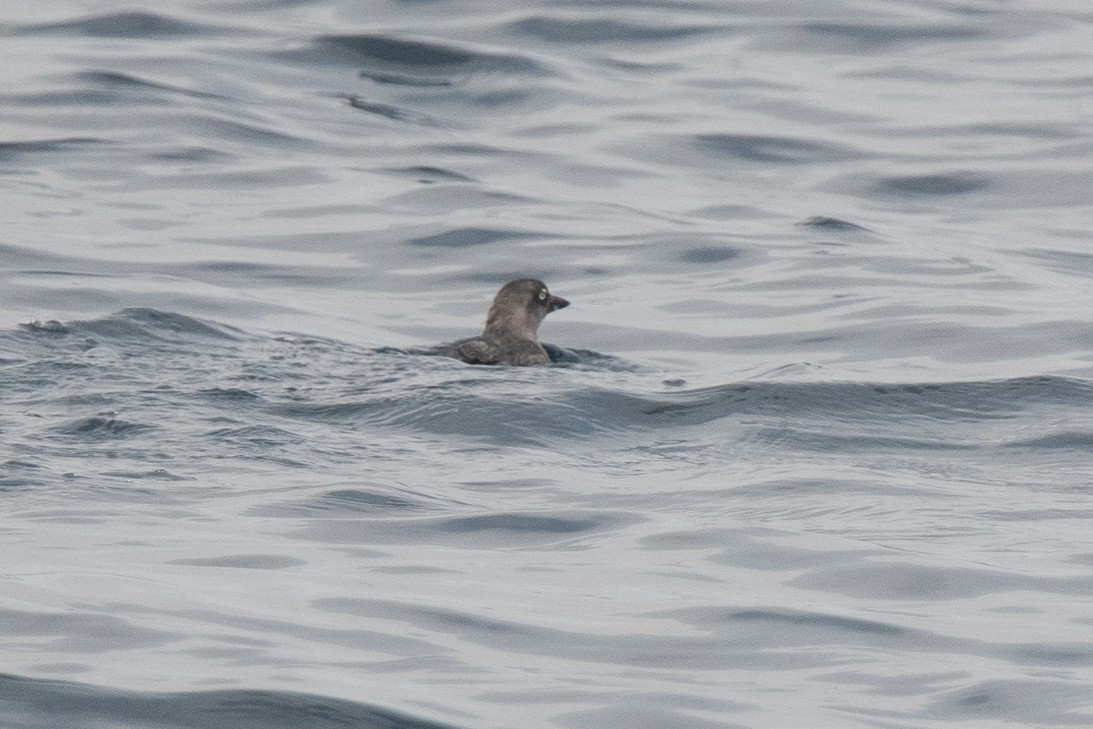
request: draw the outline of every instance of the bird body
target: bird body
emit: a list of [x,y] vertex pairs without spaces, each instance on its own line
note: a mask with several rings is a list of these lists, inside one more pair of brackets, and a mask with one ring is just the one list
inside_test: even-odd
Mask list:
[[507,284],[498,291],[490,307],[483,332],[480,336],[455,343],[449,355],[468,364],[530,366],[550,363],[550,358],[538,339],[537,332],[540,322],[550,312],[567,307],[569,303],[566,299],[551,295],[545,284],[537,279],[518,279]]

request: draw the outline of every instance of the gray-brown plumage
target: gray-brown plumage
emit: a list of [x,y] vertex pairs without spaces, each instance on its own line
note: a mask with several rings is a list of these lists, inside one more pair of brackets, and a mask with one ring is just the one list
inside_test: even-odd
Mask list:
[[544,283],[535,279],[518,279],[503,286],[496,295],[489,310],[482,336],[455,343],[449,355],[468,364],[512,365],[523,366],[546,364],[551,360],[537,338],[537,329],[543,318],[550,312],[567,307],[569,303],[566,299],[551,295]]

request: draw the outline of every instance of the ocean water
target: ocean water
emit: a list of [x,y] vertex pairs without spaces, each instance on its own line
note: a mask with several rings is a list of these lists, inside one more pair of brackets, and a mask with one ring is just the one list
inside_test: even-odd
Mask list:
[[[205,729],[364,727],[370,729],[973,728],[1093,726],[1093,10],[1085,0],[620,0],[616,2],[189,0],[166,4],[60,0],[0,6],[0,728]],[[537,276],[573,303],[541,326],[557,364],[538,368],[471,367],[440,355],[440,344],[477,333],[495,289],[517,276]]]

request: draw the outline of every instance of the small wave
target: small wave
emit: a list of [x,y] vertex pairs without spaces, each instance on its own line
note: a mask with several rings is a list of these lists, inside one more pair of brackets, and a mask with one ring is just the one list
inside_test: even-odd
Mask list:
[[1075,450],[1085,452],[1093,452],[1093,433],[1087,432],[1079,432],[1070,431],[1049,434],[1029,439],[1015,441],[1005,444],[1009,448],[1047,450]]
[[178,36],[201,36],[206,37],[217,34],[221,29],[215,26],[179,20],[163,14],[147,12],[132,11],[92,16],[76,20],[24,26],[16,32],[21,35],[46,35],[63,34],[110,38],[110,37],[131,38],[158,38]]
[[403,86],[430,87],[437,87],[452,86],[455,82],[448,78],[376,71],[362,70],[359,75],[376,83]]
[[1023,256],[1035,260],[1051,270],[1067,274],[1075,274],[1085,277],[1093,276],[1093,254],[1083,252],[1055,250],[1036,248],[1031,248],[1019,253]]
[[543,65],[524,54],[485,50],[472,46],[434,39],[379,34],[319,35],[305,48],[276,54],[289,60],[323,64],[359,64],[365,67],[361,72],[364,77],[411,85],[443,87],[454,83],[455,78],[477,73],[500,73],[523,77],[549,75]]
[[812,164],[830,161],[838,161],[860,157],[861,153],[848,146],[802,139],[764,135],[721,133],[717,134],[700,134],[693,137],[693,142],[700,150],[747,161],[789,164]]
[[306,439],[295,433],[276,427],[265,425],[249,425],[232,428],[222,428],[206,433],[207,437],[222,441],[226,441],[264,446],[274,446],[301,443]]
[[940,25],[887,23],[881,24],[862,22],[849,23],[833,22],[810,22],[801,25],[802,43],[805,48],[812,46],[806,38],[811,35],[817,44],[832,42],[840,44],[843,50],[883,49],[887,51],[896,44],[938,41],[970,40],[983,35],[984,31],[976,27],[951,24]]
[[859,419],[913,415],[941,419],[972,420],[1009,417],[1027,407],[1046,404],[1073,405],[1077,402],[1087,402],[1093,407],[1093,383],[1066,377],[1045,376],[996,381],[913,384],[753,382],[677,391],[651,396],[616,393],[607,395],[648,418],[676,422],[699,423],[731,414],[779,414],[803,416],[820,413],[848,415]]
[[44,320],[46,321],[35,320],[35,321],[19,324],[20,327],[29,331],[37,333],[52,334],[66,334],[70,332],[70,329],[62,323],[56,320]]
[[36,486],[44,482],[48,471],[41,465],[24,460],[13,460],[0,463],[0,492],[8,492]]
[[207,558],[186,558],[167,561],[166,564],[185,566],[226,568],[234,569],[277,570],[308,565],[306,561],[281,555],[261,554],[241,554]]
[[677,255],[678,259],[687,263],[709,264],[720,263],[737,258],[740,254],[738,249],[725,246],[705,246],[683,249]]
[[997,726],[1045,726],[1049,724],[1079,726],[1093,726],[1093,714],[1089,710],[1088,686],[1079,681],[1044,678],[1055,672],[1041,669],[1037,678],[1008,679],[1000,678],[971,682],[959,688],[934,693],[921,711],[924,721],[946,726],[976,723]]
[[446,127],[451,125],[440,121],[432,116],[394,104],[370,101],[358,95],[350,94],[337,94],[338,97],[346,100],[350,107],[395,121],[404,122],[430,127]]
[[658,43],[689,38],[697,35],[710,33],[716,30],[715,26],[674,24],[670,22],[642,24],[605,17],[552,17],[537,15],[518,20],[510,24],[510,29],[519,34],[547,41],[580,44],[601,44],[605,42],[636,43]]
[[1062,585],[1066,580],[1053,581],[1032,576],[1020,576],[986,568],[922,566],[914,563],[893,560],[846,564],[839,564],[814,569],[789,581],[792,586],[821,592],[878,600],[924,601],[929,602],[966,599],[1004,592],[1051,590]]
[[583,511],[515,512],[444,516],[409,516],[395,519],[392,514],[380,515],[375,518],[350,518],[315,520],[297,532],[299,536],[322,543],[349,544],[440,544],[470,549],[539,547],[577,543],[641,522],[633,512]]
[[438,183],[443,182],[477,182],[474,178],[448,169],[432,166],[410,166],[408,167],[401,167],[387,168],[381,171],[391,174],[410,178],[420,182]]
[[[850,145],[811,138],[728,132],[713,132],[684,135],[662,135],[656,138],[644,138],[609,143],[611,151],[623,157],[673,167],[683,167],[691,169],[723,168],[727,162],[755,165],[822,165],[864,158],[866,153]],[[732,218],[742,213],[749,215],[753,212],[749,208],[716,206],[711,208],[702,208],[692,213],[708,217],[722,215]]]
[[436,526],[440,529],[465,534],[480,532],[500,532],[520,534],[526,533],[573,534],[594,530],[600,526],[600,521],[593,518],[582,518],[578,519],[519,513],[508,513],[479,516],[449,518]]
[[170,693],[140,693],[76,682],[45,680],[0,673],[0,725],[40,729],[63,726],[69,729],[97,729],[106,726],[156,727],[162,729],[227,728],[243,729],[305,727],[311,729],[453,729],[449,725],[363,703],[309,694],[248,689]]
[[114,144],[110,140],[90,137],[65,137],[67,138],[46,139],[27,141],[0,142],[0,161],[14,161],[23,157],[38,155],[43,153],[64,152],[79,148],[108,146]]
[[360,58],[408,66],[462,66],[489,56],[469,49],[459,47],[453,44],[432,40],[401,38],[382,35],[363,34],[359,35],[335,35],[319,37],[316,42],[324,46],[348,53]]
[[989,183],[980,174],[964,172],[953,172],[951,173],[937,173],[909,176],[883,178],[877,184],[877,189],[884,193],[909,194],[925,196],[945,196],[971,193],[985,189]]
[[820,613],[777,610],[735,610],[725,613],[724,619],[729,622],[759,622],[771,624],[793,626],[797,628],[816,628],[827,634],[834,630],[851,634],[863,634],[894,637],[906,635],[909,631],[893,624]]
[[91,439],[121,439],[141,434],[154,429],[154,426],[126,421],[109,416],[93,416],[74,420],[55,428],[57,433]]
[[360,487],[329,490],[300,499],[262,504],[251,509],[249,513],[257,516],[278,518],[321,517],[335,518],[365,514],[411,515],[430,508],[431,497],[424,494],[397,495],[389,487],[377,486],[370,488]]
[[812,228],[827,231],[853,231],[872,232],[866,227],[841,219],[828,216],[816,215],[807,218],[799,223],[800,226]]
[[106,471],[102,475],[106,476],[137,480],[149,480],[169,482],[188,481],[194,480],[193,477],[182,476],[173,473],[165,469],[154,469],[150,470],[128,470]]
[[954,442],[946,432],[940,432],[916,436],[882,435],[866,432],[852,432],[842,433],[834,432],[829,428],[809,428],[795,426],[791,427],[763,427],[755,429],[752,436],[753,441],[766,443],[775,447],[783,447],[790,445],[796,450],[823,453],[841,452],[845,453],[894,451],[904,453],[912,453],[918,451],[932,451],[972,450],[977,447],[971,444]]
[[414,239],[407,241],[412,245],[426,247],[450,247],[461,248],[489,244],[501,241],[511,241],[529,238],[551,237],[549,234],[535,234],[517,230],[475,227],[462,227],[451,229],[435,234]]
[[[82,83],[87,83],[108,89],[132,89],[162,92],[198,99],[214,99],[223,100],[228,98],[220,95],[188,89],[159,82],[150,81],[133,75],[118,72],[106,71],[85,71],[75,75],[76,80]],[[133,103],[133,98],[125,96],[126,103]]]
[[[661,391],[651,392],[603,385],[601,376],[590,382],[577,380],[567,370],[601,373],[608,377],[642,370],[623,360],[587,350],[570,350],[546,344],[556,368],[500,368],[467,366],[457,362],[425,373],[431,383],[360,389],[340,400],[271,403],[270,414],[307,421],[356,424],[364,419],[372,426],[396,426],[433,434],[460,436],[511,445],[546,445],[603,434],[655,432],[665,436],[674,430],[722,421],[737,423],[750,418],[752,436],[768,442],[791,441],[797,446],[819,449],[875,447],[885,449],[923,450],[973,447],[968,443],[953,443],[949,433],[926,434],[918,426],[903,430],[902,425],[958,424],[1011,419],[1035,409],[1093,405],[1093,383],[1066,377],[1034,377],[997,381],[906,384],[831,382],[750,381],[689,389],[679,380],[664,379]],[[375,366],[384,366],[385,354],[398,354],[401,359],[389,362],[391,382],[399,382],[399,372],[419,371],[412,359],[417,356],[442,357],[448,349],[443,345],[429,348],[373,350]],[[881,431],[831,429],[838,424],[865,425],[871,423],[885,425]]]
[[202,390],[200,394],[210,400],[217,401],[226,401],[247,402],[261,399],[257,393],[241,388],[225,388],[215,387]]
[[108,341],[142,340],[149,341],[176,341],[180,339],[236,341],[245,338],[242,331],[226,325],[204,321],[185,315],[148,308],[127,308],[101,319],[70,322],[67,326],[74,333],[96,335]]

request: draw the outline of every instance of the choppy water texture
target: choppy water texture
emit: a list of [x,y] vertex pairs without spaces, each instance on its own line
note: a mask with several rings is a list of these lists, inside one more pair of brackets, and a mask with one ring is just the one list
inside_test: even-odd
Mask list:
[[[1093,726],[1093,224],[1093,11],[1085,0],[769,1],[558,3],[223,0],[125,4],[65,1],[6,4],[0,29],[0,498],[0,725],[7,729],[379,728],[548,729]],[[558,364],[540,369],[471,367],[438,355],[437,345],[477,333],[495,288],[515,276],[537,276],[574,304],[542,325]]]

